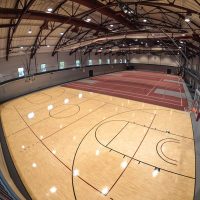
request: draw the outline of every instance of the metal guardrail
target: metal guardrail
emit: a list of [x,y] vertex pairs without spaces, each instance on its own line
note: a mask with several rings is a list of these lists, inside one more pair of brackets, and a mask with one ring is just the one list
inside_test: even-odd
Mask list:
[[20,200],[17,196],[13,191],[10,186],[9,186],[2,173],[1,172],[0,170],[0,199],[7,200]]

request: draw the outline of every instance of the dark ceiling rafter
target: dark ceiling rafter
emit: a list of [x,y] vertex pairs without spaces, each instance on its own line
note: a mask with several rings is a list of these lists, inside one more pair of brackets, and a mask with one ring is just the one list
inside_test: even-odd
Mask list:
[[[72,11],[74,13],[73,16],[74,18],[75,16],[78,20],[79,19],[78,16],[79,17],[83,18],[96,11],[96,9],[94,9],[87,11],[81,13],[76,15],[77,12],[79,7],[80,7],[80,3],[79,5],[75,10],[74,12]],[[56,44],[53,52],[52,55],[55,55],[55,52],[60,43],[65,36],[68,31],[75,25],[75,27],[83,27],[82,24],[71,24],[70,28],[68,28],[60,38],[57,44]],[[95,23],[88,23],[84,21],[83,20],[84,24],[87,24],[87,26],[85,26],[85,28],[90,28],[88,29],[104,32],[109,31],[101,25],[97,28],[95,29],[90,25]],[[40,31],[37,36],[34,44],[33,47],[31,54],[31,59],[34,56],[37,50],[37,46],[36,46],[40,35],[42,31],[40,28]],[[53,13],[54,13],[60,9],[68,0],[64,0],[54,9]],[[46,35],[44,39],[42,41],[46,40],[49,35],[60,26],[58,26],[51,30],[48,35]],[[97,26],[96,23],[95,26]],[[73,4],[72,7],[74,6]]]
[[[62,46],[66,44],[68,42],[76,38],[78,38],[77,43],[78,42],[80,42],[85,36],[91,32],[91,30],[86,30],[88,31],[83,31],[76,33],[78,34],[66,40],[62,45]],[[52,55],[53,57],[56,53],[57,48],[58,50],[58,46],[63,38],[61,36],[60,38],[54,49],[52,53]],[[66,34],[69,30],[67,29],[64,34],[65,36]],[[79,36],[80,38],[77,37]]]
[[197,4],[198,5],[200,6],[200,2],[198,0],[194,0]]
[[10,28],[15,26],[15,24],[0,24],[0,28]]
[[[168,11],[166,12],[172,13],[177,15],[180,22],[180,19],[184,19],[185,18],[184,14],[190,11],[191,12],[196,14],[199,13],[190,9],[184,8],[185,11],[183,15],[182,13],[180,14],[181,13],[176,13],[176,12],[167,8],[160,6],[159,2],[158,5],[154,5],[158,2],[154,1],[153,2],[152,4],[150,1],[139,1],[137,2],[131,2],[131,3],[129,2],[128,4],[142,4],[156,8],[157,9],[161,11],[159,12],[163,14],[163,10]],[[183,7],[174,5],[175,1],[172,2],[169,2],[169,4],[163,4],[166,6],[178,7],[178,9],[180,9]],[[175,25],[177,24],[172,23],[172,28],[174,28],[178,29],[179,28]],[[191,23],[198,27],[200,27],[195,23],[193,22]],[[188,30],[189,29],[190,29],[194,31],[190,25],[189,26]],[[115,3],[111,3],[113,7],[115,4]],[[159,26],[161,25],[159,24],[155,24]],[[77,1],[81,2],[79,0]],[[182,29],[181,26],[180,29]],[[166,29],[166,24],[165,27]],[[110,4],[109,6],[111,6]],[[86,2],[85,3],[86,5]]]
[[[191,20],[189,24],[184,21],[186,15],[190,15],[191,14],[200,16],[200,12],[189,7],[184,7],[184,5],[178,4],[176,0],[168,0],[164,1],[156,0],[140,0],[120,1],[134,9],[130,11],[135,13],[132,15],[124,12],[124,10],[120,8],[119,0],[60,0],[54,4],[55,7],[52,13],[48,13],[30,9],[35,0],[15,0],[15,4],[14,8],[0,8],[0,18],[5,19],[10,19],[10,24],[0,24],[0,28],[8,28],[6,56],[7,60],[12,47],[12,39],[19,25],[22,25],[21,20],[24,19],[44,21],[35,39],[34,44],[31,48],[31,58],[35,55],[40,46],[45,46],[47,38],[51,35],[51,33],[60,27],[64,24],[69,24],[70,26],[64,31],[64,34],[57,36],[58,40],[56,44],[53,44],[54,48],[52,55],[55,55],[61,48],[70,46],[76,43],[83,43],[89,36],[92,39],[98,39],[102,33],[106,33],[107,36],[115,36],[114,28],[110,30],[110,24],[115,24],[114,27],[118,29],[118,33],[125,34],[129,33],[134,30],[139,31],[144,31],[153,33],[154,28],[157,32],[160,28],[166,31],[176,31],[181,33],[185,33],[192,36],[191,32],[194,32],[193,36],[184,43],[187,50],[193,53],[193,51],[199,52],[199,47],[195,45],[200,43],[200,38],[198,37],[200,29],[200,25],[197,20]],[[105,19],[101,20],[89,15],[95,12],[101,14]],[[192,0],[194,1],[193,5],[198,6],[200,5],[199,0]],[[80,9],[83,13],[76,15],[72,15]],[[93,20],[87,22],[85,17],[89,17]],[[59,14],[61,8],[66,14]],[[72,6],[69,12],[65,5],[69,7]],[[65,4],[70,1],[70,6]],[[146,23],[143,22],[143,19],[147,19]],[[158,15],[155,18],[154,15]],[[48,29],[48,31],[42,31]]]
[[[12,18],[10,21],[10,25],[11,25],[8,30],[7,40],[6,55],[6,60],[8,60],[8,57],[10,49],[9,48],[10,36],[12,32],[12,28],[14,23],[14,21]],[[15,4],[14,9],[17,9],[20,2],[20,0],[17,0]]]
[[[80,4],[91,9],[96,9],[96,11],[102,14],[115,20],[119,22],[123,25],[124,25],[130,29],[133,30],[135,29],[134,24],[130,23],[130,22],[120,15],[117,15],[115,11],[108,7],[107,5],[103,4],[100,2],[96,0],[72,0],[72,1]],[[108,3],[109,7],[111,3]]]
[[[52,53],[52,56],[54,56],[63,39],[67,36],[66,35],[68,32],[72,27],[71,25],[64,33],[62,36],[61,34],[61,36],[56,44]],[[77,15],[77,17],[81,16],[79,17],[83,18],[90,15],[90,14],[94,13],[97,9],[93,9],[86,11]]]
[[[134,4],[140,5],[153,7],[157,7],[156,8],[165,10],[175,14],[179,16],[183,19],[186,17],[184,15],[179,13],[179,12],[174,11],[166,7],[176,8],[181,10],[185,10],[186,12],[187,13],[200,15],[200,12],[198,12],[189,8],[188,8],[181,6],[169,3],[170,4],[165,3],[151,2],[153,3],[149,2],[143,1],[140,1],[136,2],[127,2],[128,5],[136,5]],[[193,21],[191,21],[192,24],[199,28],[200,28],[200,25],[197,24]],[[114,4],[113,5],[114,7]]]
[[[93,23],[88,23],[80,19],[74,17],[70,17],[65,15],[54,14],[37,11],[30,10],[23,14],[23,19],[36,20],[46,21],[57,22],[64,24],[69,24],[87,28],[91,29],[98,30],[105,32],[107,31],[107,29],[103,27],[97,25]],[[20,9],[14,9],[0,8],[0,18],[7,19],[14,19],[19,17],[22,12],[22,10]]]
[[[36,0],[25,0],[23,3],[24,3],[22,11],[18,17],[17,21],[16,21],[14,26],[9,28],[8,33],[7,43],[6,56],[7,61],[8,59],[8,58],[12,42],[14,34],[16,31],[20,23],[23,18],[23,15],[26,13]],[[15,8],[14,9],[18,8],[19,3],[21,3],[22,6],[22,3],[20,0],[18,0],[15,5]],[[14,19],[11,19],[11,24],[13,24]]]
[[[41,26],[39,31],[35,39],[33,46],[31,50],[31,53],[30,58],[34,58],[32,57],[34,56],[36,52],[39,47],[38,46],[40,35],[41,35],[43,30],[44,30],[47,25],[48,27],[47,21],[44,21],[43,25]],[[63,0],[62,2],[55,7],[52,13],[56,13],[68,0]]]
[[[106,4],[102,4],[101,2],[94,0],[70,0],[76,3],[80,4],[91,9],[90,12],[90,14],[96,11],[106,16],[111,18],[124,25],[125,26],[129,27],[130,29],[134,29],[134,25],[121,16],[120,15],[116,15],[115,11],[114,11],[108,7],[110,7],[110,3]],[[52,55],[54,56],[59,46],[62,46],[66,45],[66,42],[65,42],[61,45],[61,43],[67,32],[65,32],[60,38],[55,46],[54,51],[53,49]]]

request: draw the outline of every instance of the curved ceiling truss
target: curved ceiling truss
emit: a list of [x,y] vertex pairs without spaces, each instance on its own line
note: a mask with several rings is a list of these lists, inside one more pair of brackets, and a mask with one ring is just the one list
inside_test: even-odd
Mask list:
[[[0,3],[0,30],[6,30],[7,36],[0,37],[6,42],[5,48],[0,49],[8,60],[10,54],[15,54],[22,49],[30,54],[30,58],[33,58],[36,53],[41,50],[51,52],[53,56],[60,51],[67,51],[71,54],[81,50],[85,54],[93,51],[97,53],[102,52],[105,54],[109,53],[124,52],[133,53],[154,51],[160,53],[177,54],[183,50],[189,57],[199,53],[200,39],[200,4],[199,0],[188,0],[184,6],[182,0],[136,0],[132,1],[120,0],[60,0],[56,1],[40,0],[16,0],[12,4],[13,0],[8,0],[6,4]],[[31,40],[26,44],[25,41],[18,39],[23,37],[22,30],[36,26],[34,33],[30,36],[24,36]],[[146,33],[144,38],[139,36]],[[116,36],[120,36],[124,38],[120,38],[116,39]],[[100,39],[106,37],[105,42]],[[129,38],[130,33],[134,36]],[[167,34],[163,38],[163,33]],[[187,22],[186,18],[190,19]]]

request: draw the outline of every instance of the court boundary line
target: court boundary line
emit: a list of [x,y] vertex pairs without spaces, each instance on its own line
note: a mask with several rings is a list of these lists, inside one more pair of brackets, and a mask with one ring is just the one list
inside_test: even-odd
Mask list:
[[[137,160],[137,161],[145,164],[144,162]],[[39,139],[39,142],[43,141]],[[51,151],[50,151],[49,149],[50,153],[53,153]],[[142,110],[146,110],[144,109],[139,109]],[[152,114],[154,113],[150,113],[148,114]],[[59,157],[54,156],[57,158]],[[171,172],[169,171],[168,171],[169,173]],[[103,106],[106,104],[102,105]],[[148,109],[151,110],[153,109]],[[119,114],[121,114],[120,112]],[[135,158],[134,160],[136,160]],[[167,171],[166,169],[165,171]],[[191,178],[190,176],[189,178]],[[130,108],[129,107],[129,109],[130,109]],[[89,112],[89,114],[90,114],[90,113]],[[28,128],[28,127],[27,126],[27,128]],[[53,155],[54,155],[55,154],[53,154]],[[62,161],[61,160],[61,162],[62,162]],[[150,164],[150,166],[151,166],[151,165]],[[178,173],[178,175],[179,175],[179,174]]]
[[[35,136],[38,140],[39,141],[35,144],[41,143],[47,150],[48,151],[49,151],[51,155],[57,159],[62,165],[72,172],[71,175],[72,173],[72,180],[74,176],[73,175],[73,168],[72,169],[71,169],[58,157],[54,154],[52,152],[46,145],[44,142],[44,140],[42,140],[38,137],[37,136],[35,133],[28,124],[27,125],[30,130]],[[83,141],[86,136],[99,124],[109,118],[113,117],[113,115],[101,121],[91,128],[86,134],[81,141]],[[188,178],[194,179],[196,178],[190,177],[176,173],[160,168],[161,169],[169,173],[174,173],[174,174],[182,176]],[[90,186],[94,189],[100,192],[101,194],[101,191],[100,191],[85,180],[79,176],[78,176],[79,178]],[[136,159],[134,157],[133,160],[135,160],[139,162],[140,164],[140,162],[149,166],[156,167],[152,165]],[[105,148],[108,148],[119,154],[123,155],[125,155],[112,149],[108,147]],[[106,105],[104,103],[103,105],[97,108],[96,110]],[[24,120],[16,108],[14,107],[17,111],[22,119]],[[73,184],[72,186],[73,190],[75,189]],[[116,115],[124,113],[123,111],[122,113],[120,113],[116,114]],[[130,111],[126,111],[124,112],[128,112]],[[72,124],[68,125],[69,126]],[[99,143],[101,144],[100,141]],[[88,114],[90,114],[89,112]],[[104,146],[103,144],[102,146]],[[128,155],[127,157],[129,157]],[[73,166],[72,164],[72,168]]]
[[[108,117],[105,119],[101,121],[91,128],[84,136],[81,140],[77,147],[76,151],[75,152],[72,164],[72,173],[74,169],[74,167],[76,156],[80,147],[82,143],[90,132],[96,127],[96,128],[102,124],[102,122],[105,122],[105,120],[109,119],[114,116],[116,115],[111,115],[113,116]],[[179,173],[173,172],[172,171],[161,168],[158,168],[169,173],[175,174],[183,177],[188,178],[195,180],[196,178],[197,177],[192,177],[185,175]],[[111,151],[113,151],[124,156],[126,156],[122,153],[111,148],[107,146],[106,146],[100,142],[96,136],[96,133],[95,135],[96,140],[100,143],[98,144],[100,144],[104,147],[110,150]],[[135,160],[139,162],[140,164],[140,162],[149,166],[151,166],[155,168],[157,166],[153,166],[153,165],[137,159],[129,156],[126,157],[130,158],[131,160]],[[75,199],[76,200],[77,200],[74,184],[74,178],[73,174],[71,175],[73,191]],[[122,114],[128,112],[130,112],[130,110],[128,111],[126,111],[121,113],[115,114],[117,115]],[[111,191],[109,189],[109,191],[105,196]],[[131,111],[135,111],[133,110],[131,110]],[[96,130],[94,131],[96,132]]]

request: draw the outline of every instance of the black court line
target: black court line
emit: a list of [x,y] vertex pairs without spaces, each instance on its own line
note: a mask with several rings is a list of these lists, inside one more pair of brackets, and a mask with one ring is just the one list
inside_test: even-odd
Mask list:
[[[196,178],[192,177],[178,173],[167,170],[156,166],[140,160],[135,158],[132,159],[139,162],[139,163],[143,163],[144,164],[155,168],[156,167],[164,171],[175,174],[181,176],[185,177],[186,178],[194,179]],[[131,159],[132,157],[127,155],[123,155],[125,154],[109,147],[104,146],[103,144],[98,141],[98,138],[97,140],[99,143],[100,144],[105,147],[109,149],[111,151],[113,151],[117,153],[122,155],[123,157],[127,157]]]
[[[72,166],[72,170],[73,172],[74,168],[76,156],[80,147],[82,143],[90,132],[97,126],[100,126],[102,123],[103,122],[108,119],[114,116],[122,114],[127,112],[131,112],[129,111],[124,111],[126,112],[119,113],[115,115],[113,115],[103,120],[97,124],[91,129],[87,132],[80,142],[78,146],[74,155]],[[104,145],[97,139],[96,134],[96,130],[95,133],[95,137],[96,139],[99,143],[100,144],[106,148],[110,150],[120,154],[124,156],[126,156],[132,160],[135,160],[139,162],[140,164],[140,162],[149,166],[151,166],[155,168],[156,166],[150,164],[139,160],[134,158],[134,156],[132,157],[125,155],[123,154],[125,153],[122,153],[111,148]],[[158,169],[160,169],[169,173],[170,173],[181,176],[186,178],[195,179],[195,178],[189,176],[174,172],[161,168]],[[74,185],[74,178],[73,173],[71,177],[72,179],[72,186],[75,200],[77,200],[77,198]],[[154,119],[155,119],[155,114],[154,117],[151,124],[152,124]],[[134,155],[136,154],[139,148],[138,146],[138,148]],[[148,129],[148,130],[146,134],[146,136],[148,132],[151,126]],[[130,163],[131,162],[129,162],[127,166],[127,168]],[[143,141],[142,141],[140,145],[141,145]],[[120,179],[118,177],[118,180],[116,182]],[[109,194],[107,192],[107,194],[105,196]],[[143,124],[142,126],[144,127]],[[99,191],[98,188],[97,190]],[[109,191],[110,192],[111,188]],[[143,139],[144,141],[144,138]]]
[[[176,161],[178,160],[174,160],[166,156],[163,152],[162,148],[165,143],[173,142],[174,143],[180,143],[180,141],[176,139],[172,138],[166,138],[161,140],[157,143],[156,147],[156,151],[160,158],[166,162],[172,165],[178,165],[173,162],[178,162]],[[159,147],[161,152],[160,154],[159,152]],[[172,162],[168,161],[167,159],[171,160]],[[162,142],[164,143],[162,143],[160,147],[160,144]],[[164,156],[165,158],[162,157]],[[167,140],[169,141],[166,141]]]
[[[38,140],[39,141],[37,143],[41,142],[41,143],[50,153],[54,157],[64,166],[69,170],[72,172],[71,175],[72,173],[72,177],[73,175],[73,166],[71,170],[70,168],[71,167],[69,167],[60,159],[54,154],[53,153],[45,144],[43,140],[40,140],[40,139],[28,124],[26,123],[21,115],[16,108],[15,108],[17,112],[19,115],[27,125],[28,127],[34,135]],[[102,192],[100,191],[89,183],[79,176],[78,176],[79,178],[90,186],[94,189],[98,191],[98,192]],[[93,112],[103,107],[104,105],[105,107],[105,104],[101,106],[94,110]],[[89,132],[94,128],[93,126],[92,128]],[[90,112],[89,114],[91,114]],[[74,187],[73,185],[72,187]],[[74,191],[74,188],[73,189]]]
[[[51,118],[50,113],[49,116],[42,119],[41,120],[31,124],[30,126],[36,125],[37,124],[48,119],[49,118]],[[79,105],[86,102],[90,100],[91,99],[86,99],[86,100],[81,102],[78,104],[76,105]],[[64,105],[65,104],[60,104],[57,106],[56,107]],[[72,104],[70,103],[67,105],[74,105],[76,104]],[[39,108],[38,110],[40,110]],[[22,116],[24,116],[23,114]],[[61,128],[60,130],[62,130]],[[44,108],[43,107],[43,109],[44,109]],[[49,112],[48,111],[48,113],[49,113]],[[52,116],[52,118],[53,118],[53,117]]]
[[[51,117],[49,114],[49,116],[42,119],[41,120],[31,124],[29,125],[32,126],[46,120],[50,118]],[[23,130],[29,127],[24,127],[26,128],[23,128],[17,131],[12,133],[8,136],[6,137],[11,137],[9,136],[14,135]],[[26,115],[22,114],[21,114],[18,109],[19,108],[17,108],[13,105],[12,104],[13,109],[14,107],[15,109],[18,113],[20,113],[20,117],[21,115],[24,122],[24,116]],[[79,105],[90,100],[91,99],[86,99],[86,100],[79,103],[78,105]],[[33,111],[35,112],[41,109],[42,108],[35,110]],[[62,128],[58,130],[61,130],[65,128],[65,127]],[[69,105],[73,105],[71,104],[69,103]],[[59,104],[62,105],[64,104]],[[44,110],[44,107],[43,108]]]
[[[103,120],[97,124],[89,130],[81,141],[78,147],[74,156],[72,167],[72,170],[64,163],[57,157],[52,153],[50,149],[46,146],[42,140],[40,140],[28,124],[27,125],[30,129],[32,132],[44,146],[55,158],[59,161],[68,169],[73,172],[73,165],[74,167],[75,157],[79,148],[81,144],[85,138],[91,131],[92,130],[99,124],[108,119],[116,115],[113,115]],[[161,169],[167,172],[177,174],[175,175],[180,175],[185,177],[194,179],[193,177],[189,177],[181,174],[176,173],[160,168]],[[156,167],[152,165],[136,159],[131,157],[129,158],[132,158],[132,160],[135,160],[144,164],[146,164],[153,167]],[[76,197],[74,185],[73,180],[73,173],[72,174],[72,185],[75,199],[77,199]],[[78,177],[86,183],[93,188],[95,187],[91,186],[92,185],[80,177],[78,175]],[[119,152],[118,152],[115,150],[108,147],[105,147],[116,152],[123,155],[125,155]],[[126,111],[121,113],[115,114],[118,115],[122,114],[124,113],[133,111],[135,110],[130,110],[132,111]],[[18,113],[23,120],[24,120],[23,118],[16,108],[15,108]],[[105,103],[104,105],[103,105],[96,109],[96,110],[106,105]],[[104,145],[99,142],[97,138],[97,140],[103,147]],[[100,193],[102,192],[97,189],[94,189],[100,192]],[[89,113],[88,114],[88,115],[92,113],[91,112]],[[72,125],[70,124],[66,126]],[[144,128],[144,125],[140,125],[143,126]],[[94,109],[93,113],[95,111]],[[24,122],[26,123],[25,120]],[[139,108],[138,110],[140,110]],[[128,157],[130,156],[126,156]],[[150,130],[150,127],[149,128]]]
[[174,143],[180,144],[179,143],[181,142],[177,140],[178,142],[171,141],[165,142],[161,145],[160,149],[164,157],[175,162],[179,162],[178,161],[169,157],[164,154],[163,149],[163,145],[167,144],[165,143],[171,143],[169,142]]
[[[38,105],[38,106],[43,104],[48,103],[47,101],[39,104],[35,104],[31,102],[28,101],[30,103],[34,105]],[[72,99],[77,98],[77,95],[75,95],[71,93],[68,93],[73,96],[75,96],[70,98]],[[60,101],[62,100],[55,100],[57,99],[53,100],[55,104],[56,103]],[[34,110],[35,111],[41,110],[39,109],[41,108]],[[23,107],[23,108],[27,108],[30,106],[25,106],[27,107]],[[24,96],[23,98],[27,101],[27,99],[26,100]],[[66,98],[68,97],[64,97],[62,98]],[[84,99],[88,99],[86,98],[84,97]],[[44,106],[41,107],[44,108],[45,104]],[[67,93],[66,94],[67,96]],[[61,96],[61,95],[60,94],[60,96]],[[57,97],[58,97],[58,96],[57,95]]]
[[[56,88],[53,87],[46,90],[42,90],[41,93],[43,93],[53,97],[53,96],[46,93],[44,93],[50,90],[54,90],[55,88],[55,90],[59,91],[57,90],[61,90],[61,94],[60,94],[54,97],[59,97],[65,93],[67,91],[62,87],[60,86]],[[56,91],[54,91],[54,92],[55,92]]]
[[108,142],[106,146],[107,146],[120,134],[125,128],[128,124],[130,122],[127,122],[121,129],[118,133],[119,134],[114,135],[116,136],[114,137]]
[[71,104],[67,106],[73,105],[71,106],[75,106],[76,110],[73,114],[63,117],[62,116],[60,117],[56,116],[59,114],[63,112],[72,110],[74,107],[71,107],[67,109],[65,109],[61,111],[60,111],[53,115],[52,113],[51,115],[51,111],[53,111],[52,109],[49,113],[50,117],[57,119],[61,119],[71,117],[79,113],[80,111],[80,106],[75,104]]
[[49,99],[41,102],[36,103],[38,102],[35,102],[35,103],[31,101],[26,97],[23,98],[30,103],[35,105],[39,105],[49,101],[52,100],[52,96],[42,93],[38,93],[40,94],[34,94],[33,93],[32,98],[35,96],[43,95],[48,96]]
[[[136,154],[143,142],[149,131],[152,124],[154,120],[156,115],[155,114],[151,122],[150,126],[147,130],[146,133],[143,138],[139,145],[134,154],[131,158],[126,167],[122,172],[115,182],[114,183],[109,190],[109,192],[110,192],[122,176],[130,164]],[[107,194],[104,196],[107,196],[108,192]],[[96,131],[95,132],[96,134]]]
[[[42,139],[44,140],[52,136],[58,132],[71,125],[75,123],[85,117],[94,112],[99,108],[106,105],[107,104],[103,104],[103,105],[93,110],[85,115],[74,121],[67,125],[63,126],[64,127],[60,129],[51,134],[44,138]],[[91,99],[87,100],[88,101]],[[85,100],[84,102],[86,102]]]
[[49,100],[37,103],[35,103],[29,100],[27,97],[32,96],[37,96],[42,94],[43,95],[49,96],[51,101],[53,98],[57,98],[65,94],[66,91],[63,87],[59,86],[61,87],[56,90],[61,89],[62,91],[62,93],[56,96],[54,96],[47,94],[42,90],[43,91],[37,91],[36,93],[30,94],[23,96],[24,99],[30,103],[34,105],[39,105],[45,103],[47,103]]
[[[104,145],[105,144],[101,143],[97,137],[97,135],[95,132],[95,137],[98,143],[103,146],[109,150],[113,151],[122,155],[123,156],[125,156],[131,159],[132,157],[121,152],[116,150]],[[170,171],[159,167],[161,169],[164,171],[172,173],[178,175],[188,178],[194,179],[194,177],[192,177],[182,174]],[[150,164],[143,161],[139,160],[135,158],[132,159],[135,160],[144,164],[154,167],[157,167],[155,166]],[[116,121],[116,120],[110,120],[112,121]],[[139,125],[143,127],[145,126],[141,125]],[[118,121],[120,120],[117,120],[117,122]],[[133,122],[128,122],[131,123]]]

